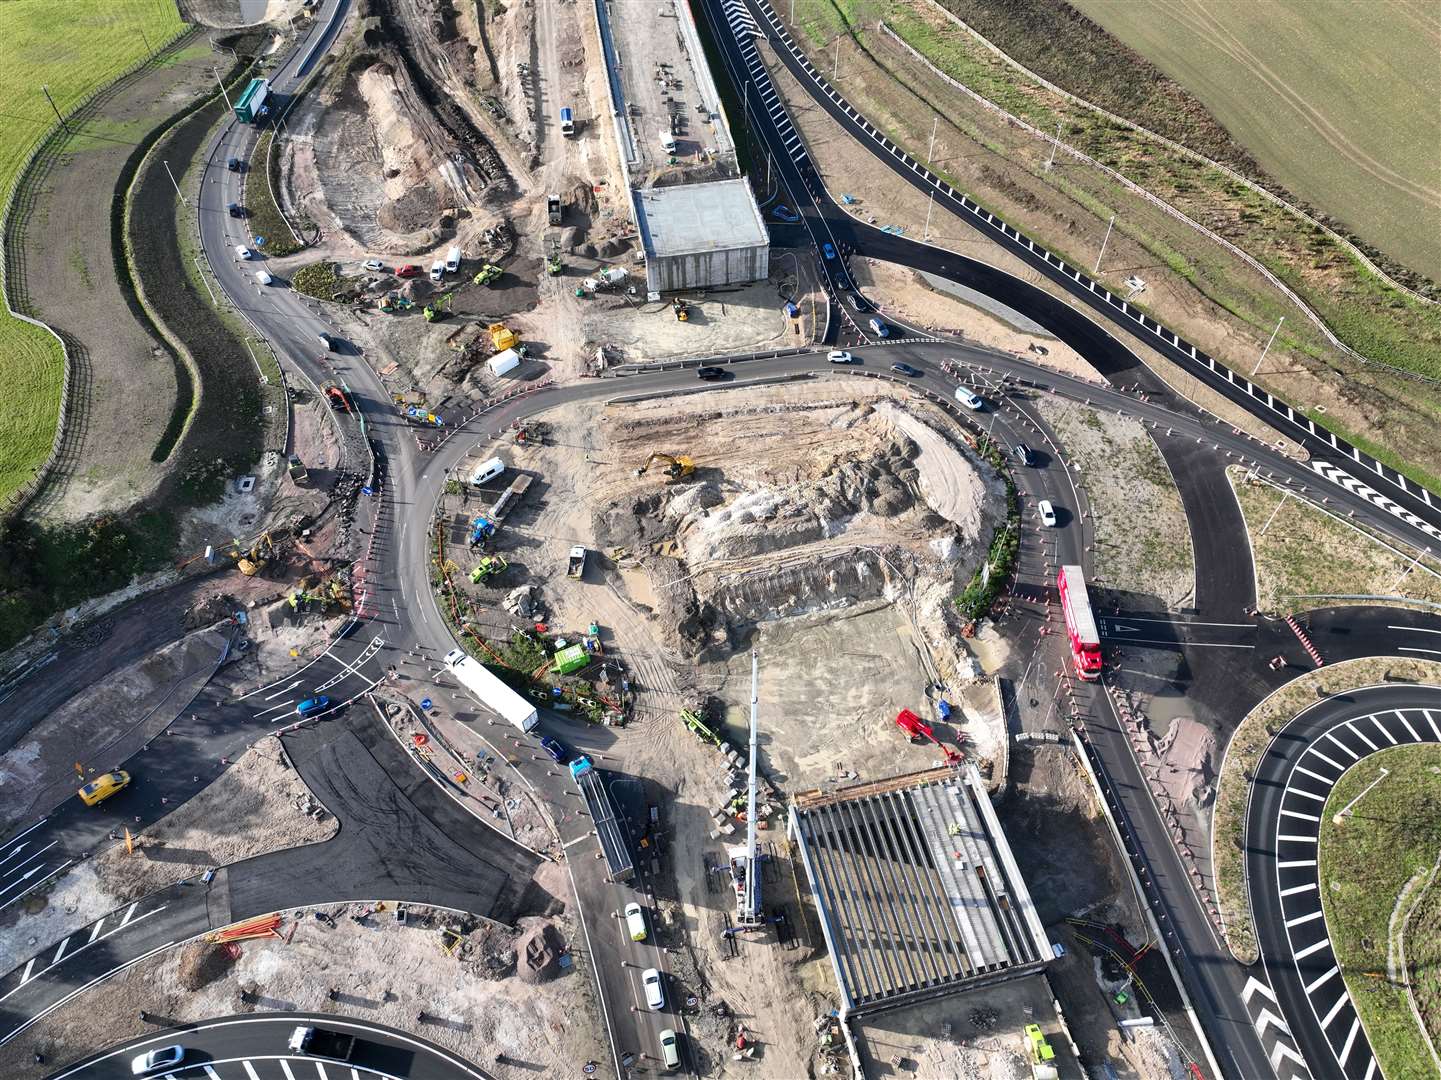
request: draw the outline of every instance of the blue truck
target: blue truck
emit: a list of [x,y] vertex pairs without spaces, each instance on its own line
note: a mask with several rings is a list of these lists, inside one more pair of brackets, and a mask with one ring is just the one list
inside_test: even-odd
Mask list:
[[570,137],[575,134],[575,126],[572,108],[564,107],[560,111],[560,119],[561,131],[563,136]]
[[625,827],[620,821],[610,794],[598,772],[587,757],[582,755],[570,762],[570,772],[580,791],[592,820],[612,881],[625,881],[634,877],[634,866]]

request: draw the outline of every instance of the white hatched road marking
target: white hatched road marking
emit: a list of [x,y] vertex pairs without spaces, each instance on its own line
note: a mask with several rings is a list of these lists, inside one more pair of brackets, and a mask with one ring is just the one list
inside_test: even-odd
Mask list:
[[1314,859],[1309,860],[1290,860],[1278,861],[1277,865],[1278,869],[1315,867],[1318,862]]
[[1318,887],[1315,882],[1311,882],[1286,889],[1281,891],[1278,895],[1284,897],[1310,891],[1317,891]]
[[1300,951],[1293,953],[1294,959],[1298,961],[1330,945],[1329,938],[1324,937],[1316,942]]
[[[1350,748],[1336,738],[1333,732],[1328,731],[1325,737],[1350,756],[1353,761],[1360,761],[1359,756]],[[1441,739],[1441,733],[1438,733],[1438,739]]]
[[1322,918],[1323,914],[1322,910],[1318,908],[1314,911],[1302,916],[1297,917],[1286,921],[1285,925],[1288,929],[1300,925]]
[[1308,996],[1334,976],[1340,971],[1338,965],[1333,965],[1330,969],[1305,987],[1306,992]]
[[1371,719],[1372,723],[1393,746],[1398,744],[1398,740],[1393,736],[1385,726],[1380,723],[1379,718],[1372,716]]
[[1321,1026],[1324,1030],[1335,1017],[1349,1002],[1349,996],[1343,989],[1342,993],[1321,1021]]
[[[1345,726],[1350,730],[1364,743],[1373,751],[1379,750],[1379,746],[1373,742],[1355,726],[1354,720],[1349,720],[1345,722]],[[1371,717],[1366,717],[1365,720]]]
[[1291,810],[1284,809],[1280,811],[1281,815],[1290,817],[1318,824],[1320,820],[1319,816],[1307,814]]
[[248,1080],[259,1080],[259,1077],[250,1061],[241,1062],[247,1074]]

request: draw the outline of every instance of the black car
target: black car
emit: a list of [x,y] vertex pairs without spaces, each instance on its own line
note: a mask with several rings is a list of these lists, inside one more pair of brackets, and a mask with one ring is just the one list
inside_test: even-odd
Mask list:
[[704,366],[697,369],[697,375],[699,379],[707,381],[712,381],[725,378],[726,374],[724,368],[713,366]]
[[245,166],[245,162],[238,158],[232,157],[227,160],[227,167],[229,171],[236,172],[244,171]]
[[1014,454],[1017,459],[1023,466],[1030,467],[1035,466],[1035,456],[1032,450],[1024,443],[1015,445],[1013,449]]
[[891,371],[911,377],[920,377],[923,373],[918,369],[908,364],[899,362],[891,365]]

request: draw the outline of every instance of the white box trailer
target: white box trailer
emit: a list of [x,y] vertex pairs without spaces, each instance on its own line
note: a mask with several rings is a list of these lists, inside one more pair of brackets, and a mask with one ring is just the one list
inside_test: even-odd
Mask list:
[[518,351],[512,348],[495,354],[487,362],[487,367],[492,375],[498,377],[503,376],[519,367],[521,361],[521,357]]
[[444,662],[464,688],[481,703],[524,733],[532,731],[538,725],[538,715],[535,707],[494,675],[482,664],[458,648],[446,654]]

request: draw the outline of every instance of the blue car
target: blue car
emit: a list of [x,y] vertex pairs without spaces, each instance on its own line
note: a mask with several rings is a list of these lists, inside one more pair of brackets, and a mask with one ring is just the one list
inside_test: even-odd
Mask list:
[[837,256],[834,248],[831,243],[826,242],[822,244],[822,250],[824,257],[828,260],[832,260]]
[[325,710],[330,706],[329,696],[321,695],[314,698],[306,699],[299,703],[296,709],[297,716],[304,718]]
[[564,745],[557,740],[548,736],[541,737],[541,746],[552,759],[559,763],[563,763],[568,756],[568,752]]
[[783,205],[778,205],[771,210],[774,217],[784,222],[793,223],[800,221],[800,215]]

